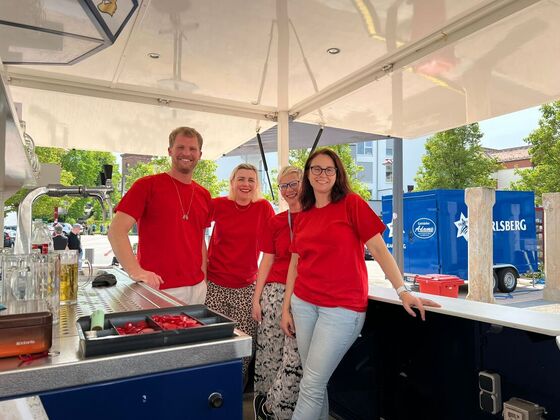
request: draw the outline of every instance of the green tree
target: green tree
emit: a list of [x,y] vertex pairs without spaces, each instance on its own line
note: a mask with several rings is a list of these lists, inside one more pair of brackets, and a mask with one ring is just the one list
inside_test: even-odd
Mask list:
[[[217,166],[216,162],[209,160],[200,160],[197,165],[194,172],[193,179],[208,190],[213,197],[218,196],[223,189],[227,187],[227,181],[220,181],[216,174],[216,170]],[[136,180],[144,176],[170,171],[171,165],[169,157],[154,157],[150,162],[146,163],[140,162],[130,169],[125,181],[125,187],[128,190]]]
[[[40,162],[61,165],[61,171],[60,184],[65,185],[76,185],[93,186],[98,184],[98,178],[103,164],[109,164],[116,165],[116,158],[112,153],[106,152],[75,150],[66,150],[58,148],[38,147],[35,150]],[[91,198],[53,197],[42,196],[36,200],[33,206],[33,218],[40,218],[44,220],[52,220],[54,215],[54,207],[66,209],[66,214],[59,218],[63,221],[74,222],[83,217],[85,203],[94,202],[94,218],[100,220],[102,217],[100,205]],[[5,202],[5,211],[17,211],[19,204],[28,193],[30,189],[22,189]],[[117,171],[113,171],[113,185],[120,185],[120,175]],[[110,196],[114,205],[120,198],[117,188]]]
[[475,123],[438,133],[428,139],[426,143],[426,153],[422,158],[422,164],[418,171],[415,179],[418,190],[443,189],[462,189],[470,187],[478,187],[482,186],[495,187],[496,183],[492,176],[501,166],[498,161],[486,155],[481,144],[482,133],[480,132],[478,123]]
[[539,121],[539,126],[524,140],[529,146],[529,152],[533,166],[533,169],[520,169],[515,172],[522,178],[511,186],[513,189],[522,190],[535,191],[537,203],[542,203],[542,193],[560,191],[560,100],[552,103],[544,105],[540,108],[542,115]]
[[[327,147],[336,152],[339,156],[346,170],[351,187],[353,191],[367,201],[371,199],[371,194],[367,187],[367,185],[361,181],[359,174],[365,169],[356,163],[352,155],[351,149],[348,144],[342,144],[329,146]],[[309,151],[305,149],[290,150],[289,162],[292,165],[303,169],[306,161],[309,155]]]

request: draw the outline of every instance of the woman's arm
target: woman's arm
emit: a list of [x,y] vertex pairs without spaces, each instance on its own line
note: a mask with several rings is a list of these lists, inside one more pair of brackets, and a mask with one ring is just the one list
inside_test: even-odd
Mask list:
[[[379,264],[388,279],[396,290],[404,285],[404,280],[395,260],[388,250],[381,234],[377,234],[365,243],[367,247],[370,251],[374,258]],[[411,307],[414,306],[419,310],[422,320],[425,320],[425,311],[424,306],[440,307],[440,305],[428,299],[419,298],[406,291],[399,292],[399,298],[402,301],[404,309],[411,315],[415,317],[416,315]]]
[[252,303],[252,316],[255,321],[260,322],[262,321],[262,313],[260,303],[260,299],[269,273],[271,268],[274,261],[274,254],[263,253],[263,256],[259,265],[259,268]]
[[298,254],[292,253],[286,282],[283,305],[282,308],[282,316],[280,325],[285,334],[290,337],[294,337],[295,331],[295,327],[291,313],[291,297],[293,293],[295,281],[297,274]]

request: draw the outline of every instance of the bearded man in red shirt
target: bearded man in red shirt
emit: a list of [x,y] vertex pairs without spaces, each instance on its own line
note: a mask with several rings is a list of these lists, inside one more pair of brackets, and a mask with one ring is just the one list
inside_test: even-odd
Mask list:
[[[206,297],[206,273],[207,251],[204,235],[205,229],[210,226],[210,209],[211,197],[208,191],[192,179],[194,170],[201,157],[203,140],[201,135],[194,129],[189,127],[178,127],[170,133],[168,153],[171,158],[171,168],[168,172],[147,176],[136,181],[122,199],[115,209],[116,213],[110,227],[108,235],[115,256],[132,279],[138,282],[143,282],[156,289],[162,289],[187,304],[203,304]],[[128,234],[135,223],[138,227],[138,253],[134,256]]]

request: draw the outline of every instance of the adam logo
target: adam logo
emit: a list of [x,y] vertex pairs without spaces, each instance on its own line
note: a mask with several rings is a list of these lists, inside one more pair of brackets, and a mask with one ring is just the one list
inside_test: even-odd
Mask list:
[[428,239],[432,237],[436,232],[436,225],[431,219],[427,218],[418,218],[413,224],[412,229],[413,233],[417,238],[422,239]]

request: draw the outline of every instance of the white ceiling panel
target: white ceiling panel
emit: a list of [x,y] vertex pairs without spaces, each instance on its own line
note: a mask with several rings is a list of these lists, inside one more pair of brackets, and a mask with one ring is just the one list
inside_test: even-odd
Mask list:
[[[170,107],[128,102],[18,87],[12,87],[13,101],[23,103],[22,116],[28,131],[38,146],[44,146],[154,155],[167,155],[168,135],[177,126],[189,126],[198,130],[204,138],[203,155],[204,159],[217,159],[255,135],[255,122],[250,119],[171,108]],[[264,122],[260,126],[267,130],[272,124]]]
[[[178,125],[193,125],[211,140],[205,150],[205,157],[218,157],[254,136],[257,119],[265,130],[278,110],[286,111],[298,121],[324,124],[332,127],[411,138],[548,102],[560,98],[560,0],[258,0],[144,0],[115,44],[72,66],[6,66],[15,99],[24,103],[24,118],[39,144],[139,153],[162,153],[161,145],[152,143]],[[69,28],[80,24],[80,17],[73,21],[71,9],[63,20],[54,7],[44,25],[60,22]],[[34,1],[23,1],[23,13],[0,13],[0,19],[31,19]],[[332,47],[341,49],[335,56],[326,52]],[[160,58],[148,57],[155,52]]]
[[[322,108],[325,124],[332,126],[408,138],[412,138],[486,119],[555,100],[560,97],[560,69],[558,59],[560,55],[560,26],[556,24],[560,18],[560,8],[553,2],[542,2],[503,20],[454,44],[441,49]],[[320,123],[321,117],[317,111],[301,117],[302,121]]]

